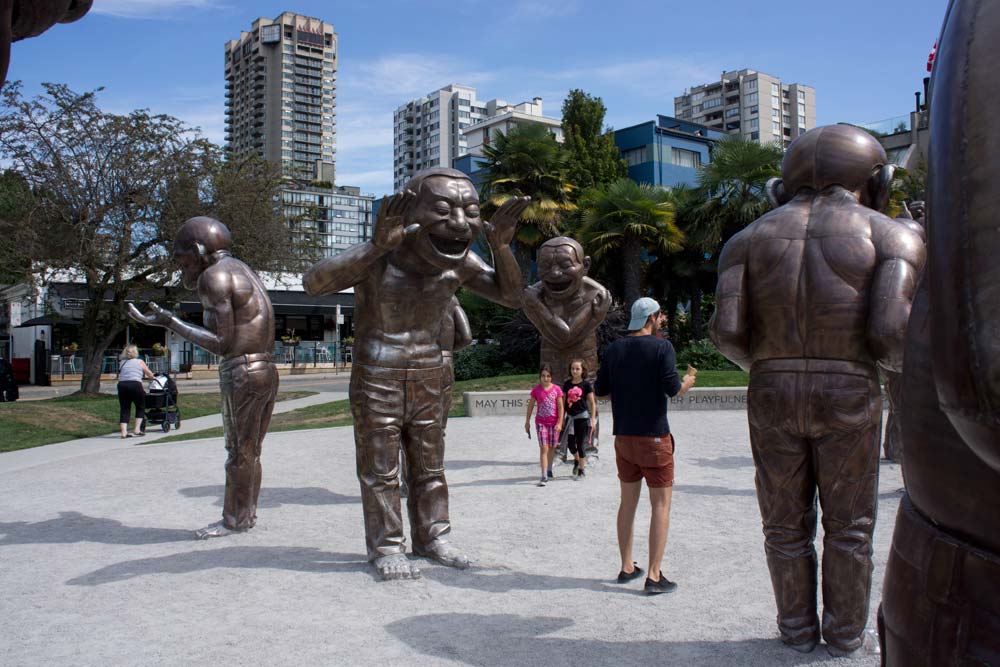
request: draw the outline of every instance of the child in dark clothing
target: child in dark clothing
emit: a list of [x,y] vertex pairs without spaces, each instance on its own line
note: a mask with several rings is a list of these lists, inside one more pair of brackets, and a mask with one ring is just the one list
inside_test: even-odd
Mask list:
[[587,378],[587,368],[582,359],[573,359],[568,370],[569,378],[562,387],[566,403],[566,425],[564,429],[568,435],[568,448],[575,458],[573,473],[575,479],[579,480],[585,476],[586,458],[585,452],[589,441],[591,430],[591,420],[597,418],[596,401],[591,382]]

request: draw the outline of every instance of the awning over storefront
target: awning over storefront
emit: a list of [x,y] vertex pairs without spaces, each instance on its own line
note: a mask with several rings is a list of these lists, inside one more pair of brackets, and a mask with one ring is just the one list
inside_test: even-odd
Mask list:
[[83,322],[78,319],[61,317],[57,315],[50,314],[34,318],[21,323],[17,328],[21,327],[42,326],[51,326],[60,325],[75,326],[79,325]]

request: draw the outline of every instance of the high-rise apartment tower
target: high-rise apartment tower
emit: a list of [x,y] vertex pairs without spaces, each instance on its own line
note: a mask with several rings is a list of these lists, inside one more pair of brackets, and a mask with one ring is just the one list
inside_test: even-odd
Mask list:
[[740,135],[747,139],[764,143],[778,142],[785,147],[797,136],[816,126],[815,88],[801,84],[783,84],[779,78],[750,69],[723,72],[719,81],[699,85],[674,98],[675,117],[704,125],[712,129]]
[[237,39],[230,40],[225,46],[226,108],[226,147],[234,156],[255,152],[272,162],[280,163],[284,174],[297,180],[334,182],[335,148],[335,114],[337,58],[337,36],[332,25],[315,18],[286,12],[274,19],[259,18]]
[[394,160],[393,164],[394,190],[399,191],[418,170],[434,167],[454,167],[456,159],[470,153],[470,140],[466,129],[490,119],[505,119],[511,122],[479,127],[486,131],[472,137],[474,147],[489,141],[490,132],[502,131],[520,122],[536,121],[550,127],[561,142],[560,121],[542,117],[542,99],[537,97],[530,102],[511,105],[499,98],[485,102],[477,101],[475,88],[456,84],[452,84],[398,107],[394,114]]

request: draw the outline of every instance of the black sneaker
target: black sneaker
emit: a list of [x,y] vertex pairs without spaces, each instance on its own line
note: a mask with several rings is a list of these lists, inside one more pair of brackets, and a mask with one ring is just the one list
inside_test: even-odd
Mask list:
[[579,461],[575,460],[573,466],[573,474],[574,476],[578,474],[579,470]]
[[538,486],[542,486],[542,487],[546,486],[547,480],[546,476],[542,476],[538,484]]
[[623,570],[619,572],[617,579],[617,583],[626,583],[640,577],[644,574],[644,570],[639,567],[637,563],[633,563],[634,568],[632,572],[627,573]]
[[666,579],[661,572],[661,575],[658,581],[654,581],[647,577],[645,581],[644,589],[647,595],[654,595],[672,592],[677,588],[677,584]]
[[583,469],[579,469],[577,474],[578,478],[582,478],[586,476],[585,474],[585,470]]
[[547,472],[547,476],[549,479],[553,479],[554,477],[554,475],[552,469],[548,469]]

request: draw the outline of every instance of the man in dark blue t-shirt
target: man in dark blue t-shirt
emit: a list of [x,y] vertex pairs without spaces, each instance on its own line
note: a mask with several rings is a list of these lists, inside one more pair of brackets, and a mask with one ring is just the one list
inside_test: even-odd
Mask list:
[[651,508],[649,569],[644,589],[649,595],[670,592],[677,586],[659,572],[669,526],[669,515],[672,496],[674,444],[667,419],[667,398],[686,393],[695,383],[694,369],[689,369],[682,382],[678,377],[675,352],[670,342],[655,336],[665,318],[655,300],[643,297],[632,305],[628,336],[614,342],[606,349],[594,389],[597,396],[611,396],[614,425],[616,460],[621,487],[621,500],[617,521],[618,539],[622,562],[618,582],[623,583],[639,577],[643,572],[632,559],[632,543],[634,519],[641,491],[641,480],[645,477],[650,493]]

